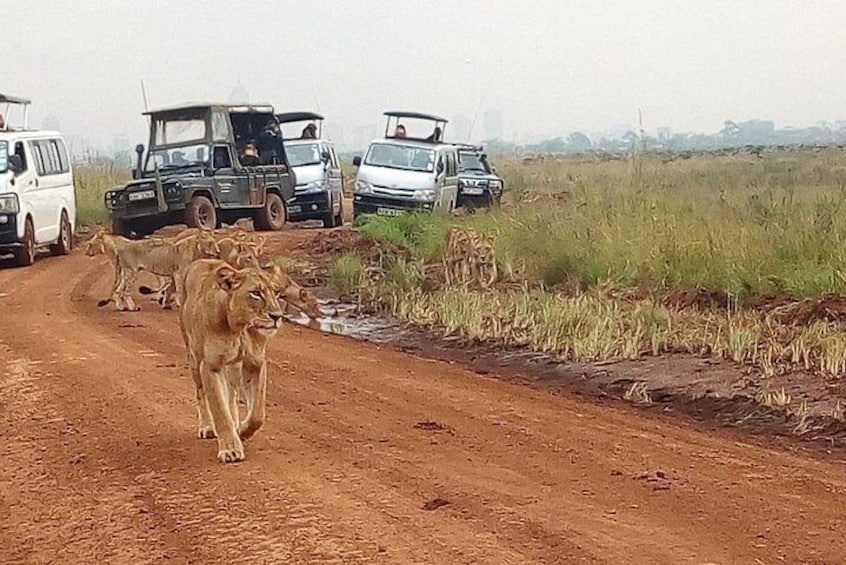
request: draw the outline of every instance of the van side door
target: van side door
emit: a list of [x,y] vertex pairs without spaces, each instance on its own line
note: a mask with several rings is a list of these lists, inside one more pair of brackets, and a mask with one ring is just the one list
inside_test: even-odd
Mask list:
[[46,203],[42,199],[38,189],[39,181],[37,172],[36,155],[30,142],[19,140],[14,143],[14,153],[20,157],[22,162],[22,170],[15,175],[14,185],[19,197],[21,214],[18,229],[18,236],[23,235],[25,218],[29,215],[32,219],[36,244],[44,241],[43,234]]
[[331,197],[331,204],[336,214],[341,204],[343,197],[343,180],[340,163],[337,156],[333,145],[325,142],[323,150],[329,154],[329,161],[327,164],[328,182],[328,186]]
[[458,187],[458,178],[459,172],[457,151],[454,149],[448,149],[446,152],[446,167],[444,183],[442,188],[444,199],[444,205],[449,212],[455,207],[457,199]]
[[54,242],[59,236],[60,198],[61,181],[59,173],[61,169],[58,154],[48,139],[40,139],[27,142],[32,154],[36,172],[35,191],[37,195],[37,207],[39,218],[34,221],[36,243]]

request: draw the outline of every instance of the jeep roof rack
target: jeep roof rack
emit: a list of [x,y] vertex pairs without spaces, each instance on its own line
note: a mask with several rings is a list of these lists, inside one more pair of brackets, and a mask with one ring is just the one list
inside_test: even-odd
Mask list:
[[293,111],[291,112],[277,113],[276,117],[280,123],[286,123],[310,120],[324,120],[323,116],[314,112],[304,111]]
[[476,144],[461,142],[450,142],[450,144],[455,146],[461,149],[470,149],[476,151],[483,151],[484,148],[482,144]]
[[[314,121],[318,122],[317,126],[317,131],[315,135],[316,140],[322,138],[322,124],[324,117],[317,113],[309,111],[290,111],[276,114],[276,117],[280,124],[279,125],[304,121]],[[283,140],[292,140],[303,139],[301,134],[291,137],[285,137],[283,131]]]
[[142,115],[149,115],[165,113],[171,113],[183,111],[199,110],[207,108],[221,108],[229,111],[249,113],[249,112],[266,113],[273,113],[273,106],[269,104],[237,103],[197,102],[191,102],[160,108],[143,112]]
[[0,104],[5,104],[5,108],[2,114],[4,118],[4,124],[0,131],[7,131],[11,129],[8,120],[9,111],[12,104],[23,106],[23,129],[27,130],[28,114],[27,106],[31,104],[31,100],[23,98],[0,93]]
[[448,123],[446,122],[449,121],[444,118],[430,114],[408,111],[387,111],[383,114],[388,117],[403,118],[421,119],[425,120]]
[[385,138],[396,138],[390,134],[392,121],[393,118],[394,129],[400,125],[398,121],[402,118],[417,119],[435,122],[435,127],[440,129],[440,139],[436,140],[432,140],[424,138],[418,138],[408,137],[403,139],[418,141],[429,143],[435,143],[439,144],[444,143],[443,138],[444,132],[448,120],[442,117],[425,113],[410,111],[401,111],[396,110],[392,111],[386,111],[382,114],[387,117],[385,133]]

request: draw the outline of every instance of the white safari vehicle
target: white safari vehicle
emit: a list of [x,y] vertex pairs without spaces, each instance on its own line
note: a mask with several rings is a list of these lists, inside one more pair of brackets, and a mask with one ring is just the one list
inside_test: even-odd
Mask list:
[[[295,111],[275,114],[283,130],[283,142],[290,166],[295,173],[296,181],[293,198],[289,201],[287,206],[289,219],[294,222],[312,219],[322,220],[325,227],[335,227],[343,224],[343,178],[340,161],[337,156],[334,144],[322,136],[323,115],[312,112]],[[309,123],[302,130],[289,124],[305,121]],[[284,132],[289,129],[299,133],[288,135]]]
[[[25,266],[33,264],[37,248],[48,247],[53,255],[67,254],[71,249],[76,216],[76,201],[71,164],[64,137],[58,132],[33,130],[27,129],[27,108],[29,100],[0,94],[0,189],[0,255],[13,255],[15,264]],[[9,114],[12,109],[16,110],[19,127]]]
[[[353,208],[354,219],[366,214],[394,216],[410,211],[418,212],[451,211],[456,207],[458,191],[458,154],[456,146],[442,141],[447,120],[436,116],[417,112],[390,111],[383,114],[387,117],[385,138],[372,141],[363,158],[359,156],[354,157],[353,163],[358,169],[354,191]],[[409,135],[401,119],[427,122],[426,132],[432,132],[426,137]]]

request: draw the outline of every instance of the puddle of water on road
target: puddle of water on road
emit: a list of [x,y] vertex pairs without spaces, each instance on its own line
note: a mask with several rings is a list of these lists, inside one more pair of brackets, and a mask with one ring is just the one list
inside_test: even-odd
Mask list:
[[359,312],[358,305],[328,300],[318,300],[321,316],[316,320],[312,320],[302,313],[286,318],[293,323],[326,332],[381,343],[396,339],[405,330],[396,322],[384,317],[364,315]]

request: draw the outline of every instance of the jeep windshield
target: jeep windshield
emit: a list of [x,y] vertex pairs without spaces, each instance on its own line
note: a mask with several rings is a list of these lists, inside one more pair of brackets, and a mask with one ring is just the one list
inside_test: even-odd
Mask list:
[[468,171],[478,171],[486,173],[490,173],[491,172],[486,165],[486,163],[481,160],[480,156],[475,153],[469,152],[459,152],[459,169],[461,172]]
[[434,172],[435,152],[430,149],[383,143],[374,143],[365,157],[364,164],[373,166],[421,172]]
[[5,173],[8,169],[8,145],[7,141],[0,141],[0,173]]
[[316,142],[311,144],[295,145],[286,145],[286,151],[290,166],[295,167],[319,164],[321,161],[320,148]]
[[198,144],[175,147],[151,148],[147,158],[145,172],[153,172],[157,166],[160,171],[169,170],[180,168],[205,165],[209,160],[209,152],[207,144]]

